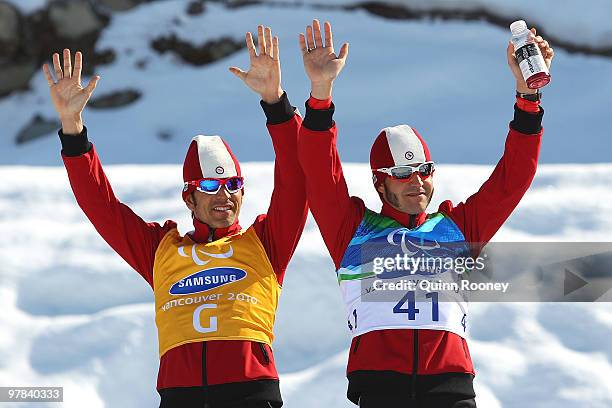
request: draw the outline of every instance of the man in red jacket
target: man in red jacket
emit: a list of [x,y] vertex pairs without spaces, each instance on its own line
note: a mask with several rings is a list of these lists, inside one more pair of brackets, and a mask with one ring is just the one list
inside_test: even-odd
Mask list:
[[100,78],[95,76],[84,89],[81,85],[82,54],[77,52],[72,70],[70,50],[64,50],[62,70],[59,54],[52,55],[56,81],[45,64],[43,68],[50,87],[51,97],[63,125],[59,133],[63,148],[62,155],[72,188],[79,205],[106,242],[147,281],[154,291],[160,358],[157,388],[161,396],[161,407],[220,407],[282,407],[278,377],[271,348],[275,313],[286,268],[299,240],[307,214],[304,178],[297,159],[297,137],[301,119],[289,102],[281,87],[278,38],[272,36],[270,28],[258,26],[259,55],[256,51],[250,32],[245,37],[252,67],[246,72],[234,67],[229,69],[260,95],[275,150],[274,188],[267,214],[258,216],[250,228],[244,229],[237,223],[244,192],[244,182],[238,162],[225,142],[218,136],[196,136],[190,144],[183,168],[184,183],[183,198],[193,217],[194,230],[184,236],[179,234],[176,222],[166,221],[163,225],[144,221],[116,198],[81,119],[81,113]]
[[[348,325],[353,337],[347,371],[349,383],[347,397],[361,407],[389,408],[404,407],[466,408],[475,406],[473,383],[474,370],[466,342],[467,311],[464,302],[438,302],[437,292],[425,293],[421,290],[405,290],[399,302],[371,301],[377,290],[373,284],[380,276],[372,270],[377,254],[416,254],[432,248],[453,247],[476,256],[511,214],[527,190],[535,174],[542,133],[541,121],[544,112],[539,106],[539,94],[527,87],[514,57],[512,45],[507,48],[508,63],[516,80],[517,94],[514,116],[506,141],[504,154],[491,175],[478,192],[456,206],[445,200],[432,215],[425,212],[433,193],[434,166],[427,144],[412,127],[403,125],[383,129],[372,145],[370,160],[374,184],[383,204],[380,214],[367,209],[361,199],[349,195],[336,145],[337,129],[332,119],[334,108],[331,99],[333,82],[343,68],[348,52],[348,44],[344,44],[337,56],[334,51],[331,26],[325,22],[325,40],[317,20],[300,37],[304,66],[312,86],[298,142],[298,155],[305,174],[309,205],[337,269],[338,280],[346,306]],[[554,52],[541,37],[535,37],[549,67]]]

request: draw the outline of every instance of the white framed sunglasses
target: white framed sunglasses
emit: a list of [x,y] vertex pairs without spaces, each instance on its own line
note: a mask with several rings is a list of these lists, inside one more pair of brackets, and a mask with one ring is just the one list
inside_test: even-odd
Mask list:
[[244,185],[244,179],[241,177],[231,177],[229,178],[205,178],[184,183],[184,188],[185,192],[191,186],[195,187],[196,190],[208,194],[216,194],[220,190],[223,185],[230,194],[236,194]]
[[385,168],[373,169],[372,170],[384,173],[396,179],[406,179],[411,177],[414,173],[418,173],[422,178],[426,178],[432,175],[435,169],[434,161],[428,161],[417,166],[403,165]]

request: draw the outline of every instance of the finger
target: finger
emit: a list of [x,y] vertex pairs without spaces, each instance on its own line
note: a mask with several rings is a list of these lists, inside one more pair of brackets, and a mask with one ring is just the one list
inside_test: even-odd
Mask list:
[[331,47],[333,50],[333,37],[332,32],[331,25],[327,20],[324,24],[325,36],[325,47]]
[[91,96],[96,87],[98,82],[100,78],[100,76],[95,76],[91,78],[86,88],[85,89],[88,95],[88,97]]
[[247,74],[247,72],[246,72],[241,69],[237,67],[230,67],[229,70],[236,76],[242,80],[246,80]]
[[554,57],[554,51],[551,47],[548,51],[546,58],[545,56],[545,61],[548,67],[550,68],[551,63]]
[[53,56],[53,62],[56,78],[58,82],[63,78],[63,75],[60,63],[60,58],[58,53],[54,53]]
[[270,27],[265,27],[265,31],[266,49],[266,54],[271,57],[273,53],[273,47],[271,29]]
[[264,35],[264,29],[262,25],[258,25],[258,36],[259,54],[260,56],[266,54],[266,45]]
[[338,55],[338,59],[345,60],[348,55],[349,49],[349,43],[344,43],[342,46]]
[[273,54],[272,56],[273,60],[278,61],[279,59],[279,41],[278,36],[275,36],[273,39]]
[[246,35],[246,45],[251,59],[255,58],[257,56],[255,47],[253,39],[251,32],[247,32]]
[[536,40],[537,42],[537,44],[542,54],[545,55],[546,52],[549,47],[549,46],[548,42],[540,37],[537,37],[541,39],[540,40]]
[[311,26],[307,26],[306,31],[307,50],[311,50],[315,48],[314,44],[313,35],[313,31]]
[[319,48],[323,48],[323,43],[320,24],[318,20],[314,19],[313,22],[314,36],[315,46]]
[[303,33],[300,33],[299,36],[299,46],[302,53],[304,56],[308,51],[308,49],[307,49],[305,37]]
[[82,53],[78,50],[75,55],[75,63],[74,68],[73,75],[76,79],[78,84],[80,84],[81,80],[82,64]]
[[71,59],[71,53],[69,49],[65,49],[63,50],[64,70],[64,77],[69,78],[71,78],[72,74]]
[[529,37],[533,39],[535,39],[537,37],[536,30],[535,28],[531,28],[530,31]]
[[44,64],[43,66],[43,70],[44,74],[49,86],[51,87],[56,84],[55,83],[50,72],[48,64]]

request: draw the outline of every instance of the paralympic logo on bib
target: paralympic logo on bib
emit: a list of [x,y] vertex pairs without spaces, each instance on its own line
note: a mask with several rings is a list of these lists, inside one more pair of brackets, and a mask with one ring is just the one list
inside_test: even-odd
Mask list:
[[231,244],[226,252],[218,254],[206,252],[202,250],[198,250],[196,245],[192,245],[191,251],[190,255],[185,253],[185,247],[181,245],[178,249],[178,252],[181,257],[191,257],[193,261],[196,265],[203,266],[211,262],[211,259],[205,260],[200,259],[198,252],[203,254],[210,258],[219,259],[227,259],[232,257],[234,252]]
[[242,269],[231,267],[219,267],[200,271],[190,275],[180,280],[171,286],[169,293],[172,295],[182,295],[198,293],[212,289],[244,279],[248,273]]
[[[424,243],[421,246],[417,243],[415,238],[411,239],[410,230],[404,228],[400,228],[390,232],[387,236],[387,242],[391,245],[395,246],[399,245],[403,253],[408,255],[413,256],[419,253],[422,253],[426,255],[430,255],[428,251],[433,251],[441,248],[440,244],[434,240],[428,245]],[[395,236],[399,234],[401,238],[399,243],[395,243]],[[408,247],[410,246],[413,248],[412,250]]]
[[379,279],[393,279],[406,276],[417,275],[432,277],[441,275],[455,269],[455,264],[459,262],[459,258],[463,259],[463,254],[465,250],[465,242],[447,242],[439,243],[436,239],[422,240],[412,235],[412,231],[405,228],[399,228],[391,231],[387,234],[386,243],[377,250],[369,252],[377,255],[372,260],[373,270]]

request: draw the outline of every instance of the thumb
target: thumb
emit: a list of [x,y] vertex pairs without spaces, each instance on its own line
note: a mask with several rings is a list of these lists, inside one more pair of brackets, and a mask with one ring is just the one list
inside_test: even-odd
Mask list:
[[100,77],[100,76],[95,75],[97,76],[92,77],[89,82],[86,88],[85,89],[89,96],[91,96],[96,87]]
[[349,47],[349,43],[344,43],[341,48],[339,53],[338,58],[344,60],[348,55]]
[[511,64],[514,62],[515,62],[515,57],[514,53],[515,51],[514,46],[511,41],[510,43],[509,41],[507,48],[507,55],[508,63]]
[[237,67],[230,67],[229,69],[233,74],[239,78],[244,81],[246,78],[247,74],[248,73]]

